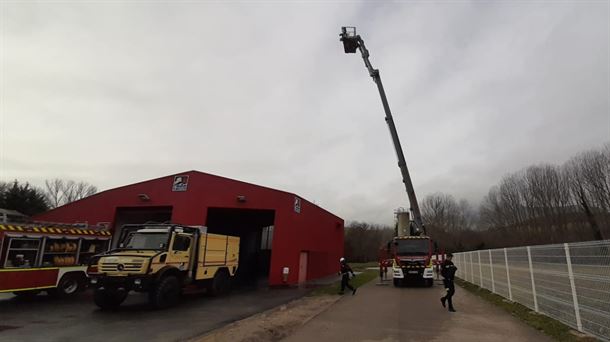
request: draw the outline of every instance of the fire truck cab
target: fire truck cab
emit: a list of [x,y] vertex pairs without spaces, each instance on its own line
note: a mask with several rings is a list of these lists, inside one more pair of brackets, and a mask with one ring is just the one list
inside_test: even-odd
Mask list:
[[111,234],[108,230],[97,227],[75,227],[74,225],[21,223],[14,224],[0,222],[0,293],[13,293],[20,297],[27,297],[34,296],[44,290],[50,294],[61,297],[73,295],[87,286],[86,269],[91,257],[107,250],[110,244]]
[[433,243],[429,237],[423,236],[407,236],[395,237],[389,244],[388,249],[392,258],[392,264],[393,284],[398,287],[403,285],[410,280],[423,280],[426,286],[432,286],[434,275],[434,263],[432,259],[433,253]]

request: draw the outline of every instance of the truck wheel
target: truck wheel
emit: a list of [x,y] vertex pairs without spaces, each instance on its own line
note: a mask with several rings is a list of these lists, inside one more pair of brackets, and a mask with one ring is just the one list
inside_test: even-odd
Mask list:
[[395,278],[393,278],[393,283],[394,287],[400,287],[401,285],[401,279]]
[[12,293],[15,295],[16,295],[18,299],[22,299],[26,300],[31,299],[37,296],[40,292],[40,290],[28,290],[24,291],[17,291]]
[[156,308],[165,308],[169,307],[173,305],[178,301],[181,291],[181,287],[180,282],[177,277],[173,276],[167,276],[160,281],[149,294],[149,300],[152,305]]
[[425,279],[425,283],[426,287],[432,287],[433,285],[433,279]]
[[75,274],[65,274],[60,280],[56,288],[47,290],[48,294],[54,297],[60,298],[64,298],[72,296],[76,294],[80,290],[84,287],[84,282],[83,277]]
[[215,296],[225,294],[230,291],[230,278],[228,273],[226,269],[222,269],[217,271],[208,289],[211,295]]
[[96,289],[94,293],[94,300],[95,304],[103,310],[108,310],[115,309],[120,306],[127,296],[128,292],[124,290],[108,289]]

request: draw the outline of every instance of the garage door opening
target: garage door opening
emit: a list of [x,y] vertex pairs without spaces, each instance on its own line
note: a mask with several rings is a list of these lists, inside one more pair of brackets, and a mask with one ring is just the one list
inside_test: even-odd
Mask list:
[[160,223],[170,222],[172,214],[172,207],[129,207],[117,208],[114,222],[113,247],[116,247],[122,238],[119,230],[124,224]]
[[235,284],[239,286],[267,286],[269,274],[271,257],[271,249],[273,238],[275,211],[271,210],[238,209],[230,208],[208,208],[207,220],[206,225],[210,233],[231,235],[240,237],[240,252],[239,265],[235,280]]

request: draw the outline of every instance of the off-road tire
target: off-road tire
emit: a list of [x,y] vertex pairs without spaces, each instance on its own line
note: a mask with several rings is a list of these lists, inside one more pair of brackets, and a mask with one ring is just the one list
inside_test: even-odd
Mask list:
[[428,278],[424,280],[426,288],[427,287],[432,287],[434,282],[434,280],[430,278]]
[[393,283],[394,287],[401,287],[402,285],[402,279],[398,278],[393,278]]
[[174,305],[177,303],[181,293],[181,285],[179,280],[177,277],[170,275],[162,278],[149,294],[149,300],[152,306],[159,309],[166,308]]
[[98,289],[94,290],[94,300],[95,304],[103,310],[110,310],[118,308],[122,304],[126,298],[128,294],[128,292],[124,290]]
[[46,291],[51,296],[58,298],[65,298],[70,297],[75,295],[79,292],[84,289],[85,285],[85,281],[84,277],[76,274],[64,274],[58,283],[57,287]]
[[208,288],[210,295],[217,296],[229,293],[231,289],[231,285],[229,273],[226,269],[222,269],[217,271]]

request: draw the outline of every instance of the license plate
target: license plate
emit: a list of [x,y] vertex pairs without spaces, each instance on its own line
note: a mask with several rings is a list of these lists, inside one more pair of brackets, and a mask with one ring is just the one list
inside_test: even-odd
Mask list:
[[416,271],[408,271],[408,274],[417,274],[420,272]]

